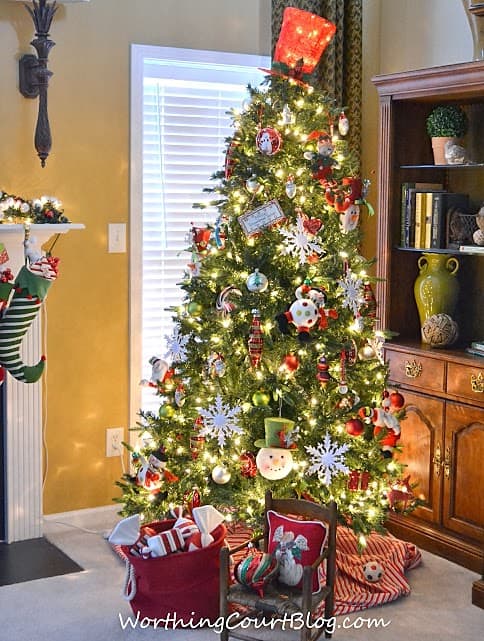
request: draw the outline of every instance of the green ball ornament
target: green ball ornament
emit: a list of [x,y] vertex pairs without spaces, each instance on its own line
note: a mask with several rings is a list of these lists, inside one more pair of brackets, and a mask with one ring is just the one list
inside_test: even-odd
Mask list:
[[252,399],[253,405],[257,407],[266,406],[269,404],[270,400],[270,395],[267,393],[259,390],[253,394]]
[[187,308],[187,312],[192,316],[196,316],[200,315],[203,309],[202,305],[196,302],[193,301],[188,304]]
[[165,405],[160,406],[158,413],[160,418],[170,418],[174,415],[175,411],[175,410],[172,406],[168,404],[163,404]]

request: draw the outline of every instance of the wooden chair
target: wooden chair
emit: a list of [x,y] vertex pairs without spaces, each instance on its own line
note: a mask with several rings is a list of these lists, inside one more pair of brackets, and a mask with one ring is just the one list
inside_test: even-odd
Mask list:
[[[334,607],[334,590],[336,566],[336,541],[337,509],[333,501],[326,506],[302,499],[275,499],[269,490],[265,495],[264,533],[231,549],[225,546],[220,550],[220,617],[227,622],[220,634],[221,641],[227,641],[229,637],[246,641],[258,641],[260,637],[249,635],[245,625],[238,626],[233,613],[240,612],[241,621],[245,617],[256,618],[262,623],[260,630],[272,629],[266,625],[266,621],[277,619],[288,621],[291,616],[301,630],[300,641],[316,641],[324,631],[326,638],[330,638],[334,627],[333,611]],[[231,582],[230,571],[231,557],[246,548],[250,551],[250,544],[256,545],[263,541],[263,551],[269,551],[269,521],[267,516],[268,510],[304,520],[322,521],[329,530],[324,549],[312,564],[304,567],[302,574],[302,589],[294,588],[277,581],[271,582],[264,587],[263,597],[250,589],[235,582]],[[323,584],[319,591],[313,593],[313,575],[325,562],[325,570]],[[319,623],[314,625],[316,611]],[[284,629],[291,629],[287,622]],[[256,633],[258,626],[253,626]],[[324,613],[322,610],[324,600]]]

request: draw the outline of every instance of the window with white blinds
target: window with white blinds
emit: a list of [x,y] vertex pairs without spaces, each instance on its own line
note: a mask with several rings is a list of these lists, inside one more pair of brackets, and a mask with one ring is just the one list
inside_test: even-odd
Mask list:
[[[258,56],[134,45],[132,64],[132,167],[131,282],[132,334],[137,331],[140,335],[133,338],[131,357],[132,383],[151,375],[149,360],[153,355],[162,356],[166,353],[166,337],[172,334],[173,325],[171,307],[181,304],[183,292],[178,285],[190,260],[187,236],[192,224],[198,225],[214,222],[218,211],[210,208],[202,210],[192,208],[193,202],[210,201],[210,196],[203,193],[203,188],[210,185],[210,175],[223,167],[225,159],[225,138],[232,134],[230,109],[241,107],[247,96],[247,84],[260,84],[264,74],[259,68],[268,66],[269,58]],[[138,405],[144,409],[155,409],[160,403],[149,388],[142,392]]]

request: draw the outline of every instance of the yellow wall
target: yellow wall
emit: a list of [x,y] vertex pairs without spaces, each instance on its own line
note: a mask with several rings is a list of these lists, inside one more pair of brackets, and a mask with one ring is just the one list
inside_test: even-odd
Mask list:
[[[0,0],[0,56],[1,64],[0,131],[0,188],[29,198],[47,194],[61,199],[71,220],[84,223],[87,229],[68,233],[58,241],[55,252],[61,259],[60,277],[48,294],[48,372],[44,379],[46,394],[46,438],[48,454],[48,472],[44,496],[44,512],[50,513],[109,504],[115,492],[113,484],[120,475],[120,460],[104,458],[106,426],[128,426],[128,254],[107,254],[107,224],[129,221],[129,43],[150,44],[264,54],[270,53],[270,0],[99,0],[60,7],[50,32],[57,45],[50,54],[53,76],[49,93],[49,108],[53,137],[53,149],[46,168],[41,170],[32,145],[37,103],[18,94],[16,61],[21,54],[32,51],[28,44],[33,36],[32,23],[21,3]],[[471,56],[470,34],[459,0],[364,0],[364,77],[363,147],[364,176],[372,179],[371,199],[376,203],[377,100],[370,78],[373,74],[454,62]],[[437,22],[441,31],[426,30],[416,45],[413,38],[424,5],[425,25]],[[374,221],[364,223],[367,238],[363,252],[370,257],[374,252]]]
[[0,189],[29,198],[47,194],[59,197],[72,221],[85,223],[85,231],[72,231],[57,242],[55,253],[61,258],[59,279],[50,290],[47,303],[48,325],[48,369],[46,378],[46,437],[48,449],[48,472],[44,495],[44,513],[50,513],[108,504],[115,493],[114,482],[121,474],[120,460],[105,458],[105,429],[109,426],[128,426],[128,254],[107,254],[107,225],[111,222],[129,222],[129,44],[137,43],[266,54],[270,51],[269,1],[257,0],[98,0],[59,7],[50,32],[56,44],[50,55],[50,67],[54,73],[49,92],[49,109],[54,145],[45,169],[41,169],[32,144],[38,102],[24,99],[17,90],[17,57],[34,50],[28,45],[33,36],[33,24],[22,4],[0,0],[0,58],[1,62],[0,125]]

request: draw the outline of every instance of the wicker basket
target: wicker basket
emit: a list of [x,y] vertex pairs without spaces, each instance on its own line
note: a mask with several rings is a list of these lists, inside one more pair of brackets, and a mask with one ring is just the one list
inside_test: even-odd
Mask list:
[[457,248],[461,245],[470,245],[474,244],[473,238],[473,234],[478,228],[475,218],[475,214],[464,213],[460,208],[450,208],[447,213],[446,236],[446,248]]

